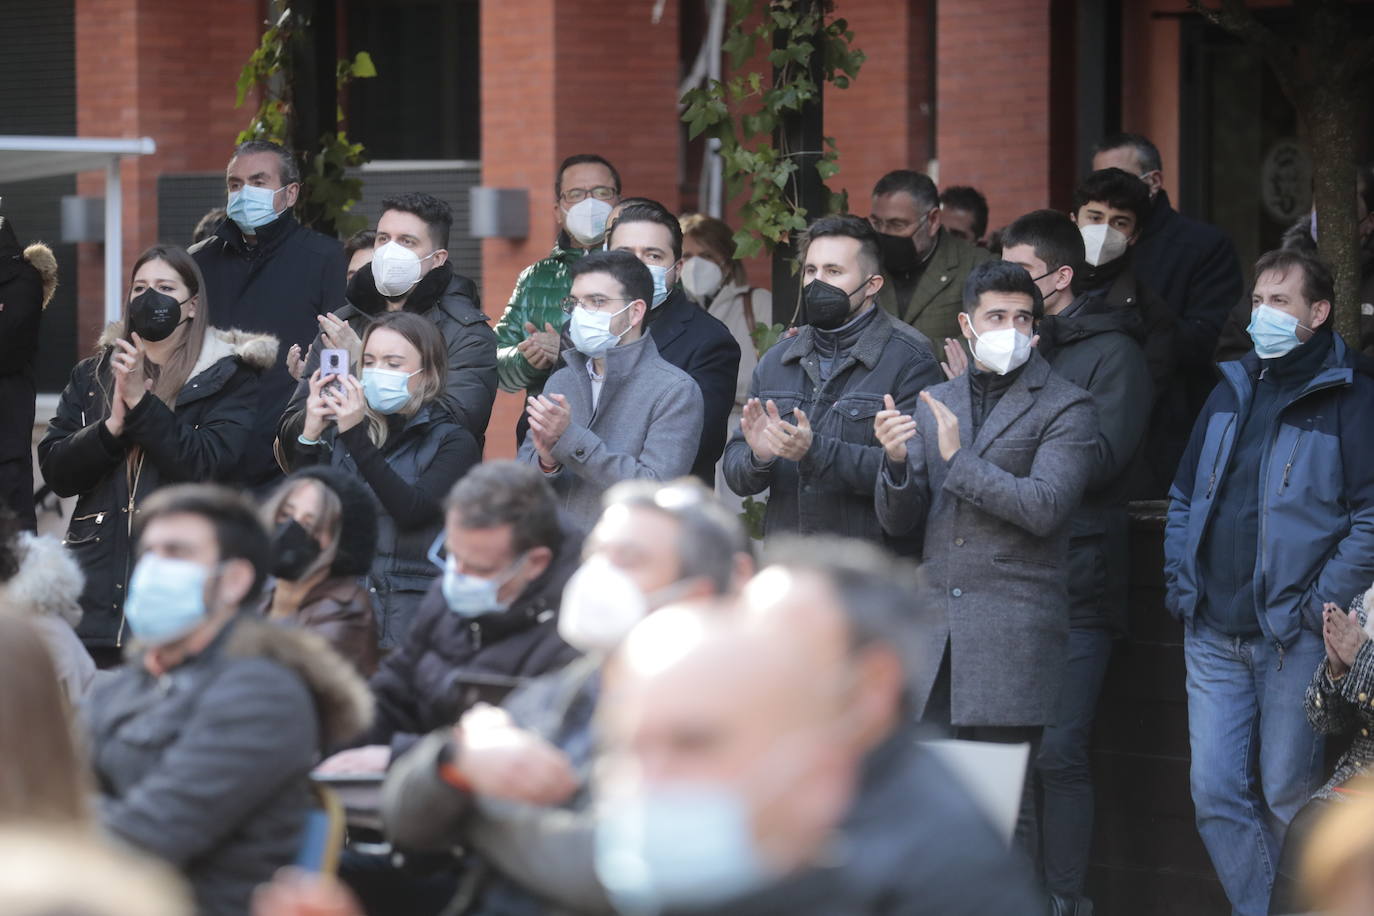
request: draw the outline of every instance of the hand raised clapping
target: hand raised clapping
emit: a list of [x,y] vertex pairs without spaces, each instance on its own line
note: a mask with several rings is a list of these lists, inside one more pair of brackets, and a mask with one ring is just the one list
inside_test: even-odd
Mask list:
[[788,422],[782,418],[776,403],[772,400],[762,403],[756,398],[751,398],[745,404],[741,421],[741,429],[746,440],[758,461],[765,464],[779,457],[799,462],[809,450],[814,438],[812,428],[804,411],[799,408],[794,410],[795,424]]

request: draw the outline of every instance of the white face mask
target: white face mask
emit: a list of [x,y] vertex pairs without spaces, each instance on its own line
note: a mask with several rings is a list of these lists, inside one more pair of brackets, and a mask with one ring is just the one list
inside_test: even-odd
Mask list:
[[629,328],[617,335],[610,330],[612,319],[631,307],[629,305],[614,313],[590,312],[580,307],[574,309],[569,327],[569,335],[575,348],[580,352],[591,358],[598,358],[617,345],[620,339]]
[[389,241],[375,250],[371,266],[375,286],[379,294],[387,298],[396,298],[406,295],[415,287],[423,275],[423,261],[434,257],[435,251],[421,258],[413,251],[394,241]]
[[653,294],[650,309],[656,309],[665,301],[670,292],[667,280],[667,275],[670,268],[662,265],[646,265],[650,272],[653,282]]
[[979,336],[969,319],[969,326],[976,338],[972,348],[975,358],[986,367],[1000,375],[1005,375],[1025,364],[1029,358],[1032,349],[1031,338],[1013,328],[998,329]]
[[1124,255],[1129,245],[1129,239],[1118,230],[1104,223],[1081,226],[1080,231],[1085,245],[1085,260],[1088,265],[1095,267],[1109,263]]
[[566,230],[580,245],[589,246],[601,241],[605,233],[607,220],[613,208],[609,203],[589,196],[571,207],[564,210]]
[[681,273],[682,284],[689,297],[700,303],[716,293],[722,286],[724,279],[723,271],[716,263],[704,257],[692,256],[684,261]]
[[558,633],[564,641],[582,653],[609,653],[647,613],[649,608],[646,596],[626,574],[603,557],[598,555],[590,558],[573,574],[566,585],[559,608]]

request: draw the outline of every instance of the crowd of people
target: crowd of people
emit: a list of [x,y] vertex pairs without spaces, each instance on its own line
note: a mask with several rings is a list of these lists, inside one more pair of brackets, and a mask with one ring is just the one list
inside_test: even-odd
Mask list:
[[[5,912],[318,914],[1086,914],[1095,793],[1087,751],[1112,652],[1125,639],[1131,500],[1168,500],[1164,573],[1168,611],[1183,622],[1197,830],[1235,913],[1356,912],[1374,895],[1368,776],[1374,715],[1374,474],[1360,443],[1374,424],[1374,333],[1349,342],[1333,330],[1336,292],[1308,219],[1254,265],[1252,288],[1225,234],[1172,208],[1156,147],[1137,134],[1101,140],[1068,212],[1037,209],[992,232],[984,196],[902,168],[875,183],[867,216],[821,215],[798,237],[801,307],[777,343],[770,291],[752,286],[724,221],[625,194],[616,168],[599,154],[570,155],[553,176],[555,248],[521,274],[495,327],[450,259],[453,211],[418,190],[383,200],[376,226],[341,244],[295,221],[301,174],[287,149],[251,140],[230,155],[224,210],[206,216],[190,249],[160,243],[133,263],[122,315],[74,369],[36,452],[43,485],[74,502],[63,540],[36,535],[29,435],[34,421],[32,351],[58,265],[0,221],[0,418],[0,743],[11,749],[0,785],[0,849],[32,838],[26,882],[0,877]],[[1030,748],[1010,837],[930,742],[936,738]],[[307,874],[313,813],[331,810],[335,783],[372,786],[376,820],[352,824],[333,879]],[[124,877],[132,897],[103,906],[42,878],[62,856]],[[1374,251],[1374,172],[1361,169],[1357,204],[1363,251]],[[524,394],[516,429],[488,428],[497,389]],[[1354,737],[1333,775],[1324,768],[1324,736]],[[743,500],[764,503],[761,544],[747,534]],[[484,460],[487,443],[513,437],[516,460]]]

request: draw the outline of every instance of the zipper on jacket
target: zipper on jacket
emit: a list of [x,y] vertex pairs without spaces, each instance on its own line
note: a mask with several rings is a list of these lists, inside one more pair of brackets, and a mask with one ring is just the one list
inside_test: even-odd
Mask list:
[[1285,489],[1286,489],[1299,445],[1306,430],[1299,430],[1298,434],[1285,467],[1281,485],[1279,489],[1280,494]]
[[1284,648],[1281,642],[1276,641],[1277,654],[1278,656],[1277,671],[1282,671],[1284,662]]
[[1235,421],[1235,414],[1233,414],[1227,423],[1221,437],[1211,470],[1205,498],[1211,498],[1215,486],[1217,475],[1217,470],[1222,452],[1222,447],[1231,428]]

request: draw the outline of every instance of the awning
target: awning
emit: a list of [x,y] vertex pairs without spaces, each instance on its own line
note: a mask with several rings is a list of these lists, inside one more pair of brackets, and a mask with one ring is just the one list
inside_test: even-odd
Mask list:
[[123,157],[153,154],[157,148],[152,138],[99,138],[77,137],[0,136],[0,189],[9,183],[101,170],[106,172],[105,217],[105,261],[104,280],[106,321],[118,320],[122,310],[122,191],[119,163]]

